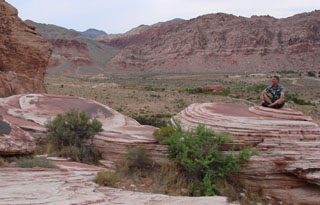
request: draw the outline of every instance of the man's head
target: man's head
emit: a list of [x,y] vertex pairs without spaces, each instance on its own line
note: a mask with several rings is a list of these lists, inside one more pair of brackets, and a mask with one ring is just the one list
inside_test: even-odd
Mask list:
[[278,85],[280,80],[280,76],[277,74],[273,74],[272,77],[272,84],[274,85]]

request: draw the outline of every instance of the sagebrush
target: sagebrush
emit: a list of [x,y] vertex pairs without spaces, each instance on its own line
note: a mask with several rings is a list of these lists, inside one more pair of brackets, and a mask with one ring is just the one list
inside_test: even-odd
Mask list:
[[88,163],[94,163],[98,161],[99,157],[99,153],[93,145],[93,140],[95,135],[100,132],[103,131],[101,122],[95,119],[91,120],[89,118],[84,111],[73,110],[64,114],[60,114],[53,120],[48,122],[46,125],[48,136],[47,134],[50,149],[49,152],[58,155],[58,156],[71,158],[72,160],[77,161]]
[[37,158],[21,158],[19,159],[18,159],[15,165],[15,167],[22,168],[31,168],[35,167],[48,168],[58,168],[57,166],[50,161],[45,159]]
[[101,186],[115,187],[117,182],[118,182],[118,175],[114,173],[105,171],[102,171],[98,173],[95,179],[95,182]]
[[185,174],[188,181],[188,188],[191,196],[216,195],[221,191],[218,186],[218,180],[223,179],[231,174],[231,172],[241,170],[241,163],[246,161],[253,155],[258,154],[247,147],[242,149],[236,153],[231,149],[230,152],[226,153],[219,151],[219,145],[232,142],[231,136],[225,133],[217,134],[201,125],[196,128],[189,131],[182,131],[179,126],[171,135],[167,136],[167,130],[163,129],[158,131],[157,135],[163,135],[158,139],[162,139],[161,144],[168,144],[168,155],[169,159],[178,165]]

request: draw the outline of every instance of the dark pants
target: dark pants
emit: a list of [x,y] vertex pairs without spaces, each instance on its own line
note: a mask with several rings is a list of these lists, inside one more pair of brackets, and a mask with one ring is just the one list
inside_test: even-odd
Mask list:
[[[269,93],[268,95],[267,93],[267,96],[271,101],[273,103],[279,99],[273,96],[273,95]],[[283,107],[285,103],[285,102],[281,104],[277,104],[271,108],[274,108],[278,109]],[[264,107],[268,107],[269,103],[265,102],[263,102],[262,105]]]
[[[283,104],[276,104],[276,105],[271,108],[274,108],[279,109],[283,107],[285,103],[281,103]],[[270,105],[266,102],[263,102],[262,105],[263,107],[267,107]]]

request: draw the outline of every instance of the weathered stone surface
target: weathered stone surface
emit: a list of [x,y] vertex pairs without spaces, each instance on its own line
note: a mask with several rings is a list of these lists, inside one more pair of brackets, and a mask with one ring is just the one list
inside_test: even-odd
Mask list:
[[[265,197],[274,202],[282,201],[288,204],[297,203],[320,204],[320,129],[318,124],[312,122],[310,117],[300,112],[285,108],[278,110],[259,107],[251,107],[240,105],[207,103],[191,105],[176,116],[184,129],[195,127],[199,124],[204,124],[217,132],[222,131],[228,131],[233,135],[234,141],[220,148],[227,149],[234,145],[236,149],[245,146],[252,145],[260,152],[259,156],[252,157],[248,163],[244,165],[244,171],[239,174],[239,179],[249,190],[263,190]],[[45,135],[44,123],[58,114],[74,109],[86,110],[87,114],[100,120],[103,124],[104,131],[95,136],[94,142],[96,147],[102,152],[104,160],[102,162],[106,167],[114,168],[114,164],[126,154],[128,146],[144,146],[152,158],[158,161],[165,160],[166,147],[155,143],[153,135],[154,127],[141,125],[131,118],[122,115],[106,106],[93,101],[77,97],[40,94],[29,94],[27,95],[18,95],[0,99],[0,108],[1,122],[10,125],[10,133],[3,133],[0,137],[0,155],[26,154],[34,152],[37,144]],[[103,187],[104,191],[111,192],[116,195],[127,194],[131,196],[131,192],[124,192]],[[181,200],[176,198],[174,200]]]
[[51,55],[51,47],[35,30],[35,28],[23,22],[17,15],[18,13],[16,9],[3,0],[0,0],[0,97],[16,94],[35,92],[43,93],[46,92],[45,88],[43,84],[45,69],[48,64],[49,59]]
[[49,119],[53,119],[56,115],[64,113],[74,109],[84,110],[90,117],[95,118],[102,122],[104,131],[98,134],[95,138],[94,142],[96,147],[98,147],[102,154],[104,159],[114,161],[121,159],[127,152],[127,146],[144,146],[155,160],[164,160],[166,147],[156,144],[152,134],[155,128],[150,126],[145,126],[141,125],[136,121],[117,112],[106,106],[93,101],[77,97],[40,94],[30,94],[26,95],[18,95],[0,99],[0,115],[2,115],[2,121],[8,123],[12,131],[8,134],[4,133],[0,141],[0,155],[26,154],[34,152],[36,143],[45,137],[45,124]]
[[109,65],[114,68],[132,70],[146,70],[156,72],[209,72],[214,72],[218,71],[229,72],[263,72],[287,69],[294,70],[319,70],[319,55],[320,51],[319,48],[320,10],[296,15],[288,18],[278,19],[268,16],[252,16],[251,18],[239,17],[221,13],[204,15],[187,21],[177,21],[160,23],[150,26],[138,27],[136,33],[129,32],[123,35],[117,36],[102,36],[100,40],[111,46],[121,49],[121,52],[110,61]]
[[248,188],[252,190],[262,190],[266,197],[271,199],[275,202],[283,201],[287,204],[303,203],[308,204],[320,204],[320,128],[318,124],[312,122],[310,117],[302,113],[288,108],[284,108],[279,110],[275,109],[260,107],[250,107],[242,105],[238,105],[211,103],[204,104],[193,104],[175,116],[175,119],[179,121],[184,129],[194,128],[199,124],[203,124],[217,132],[226,131],[232,134],[234,141],[228,147],[233,145],[237,148],[251,145],[259,151],[260,155],[252,157],[248,163],[244,165],[244,171],[239,174],[240,181]]
[[226,197],[201,197],[197,198],[185,197],[179,197],[126,191],[118,189],[106,187],[100,187],[93,182],[97,172],[102,170],[101,168],[89,165],[65,161],[54,161],[61,169],[27,168],[28,169],[16,168],[0,168],[0,205],[15,204],[111,204],[122,204],[126,205],[149,204],[194,204],[213,205],[211,204],[222,205],[227,205]]

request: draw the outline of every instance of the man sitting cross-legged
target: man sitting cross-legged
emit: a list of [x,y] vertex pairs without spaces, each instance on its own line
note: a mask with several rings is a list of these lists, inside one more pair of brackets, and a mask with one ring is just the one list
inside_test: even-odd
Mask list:
[[275,108],[281,108],[284,106],[285,102],[285,91],[283,86],[279,84],[280,77],[278,77],[280,76],[276,74],[272,76],[272,85],[268,86],[261,94],[260,99],[262,103],[262,106],[266,107]]

